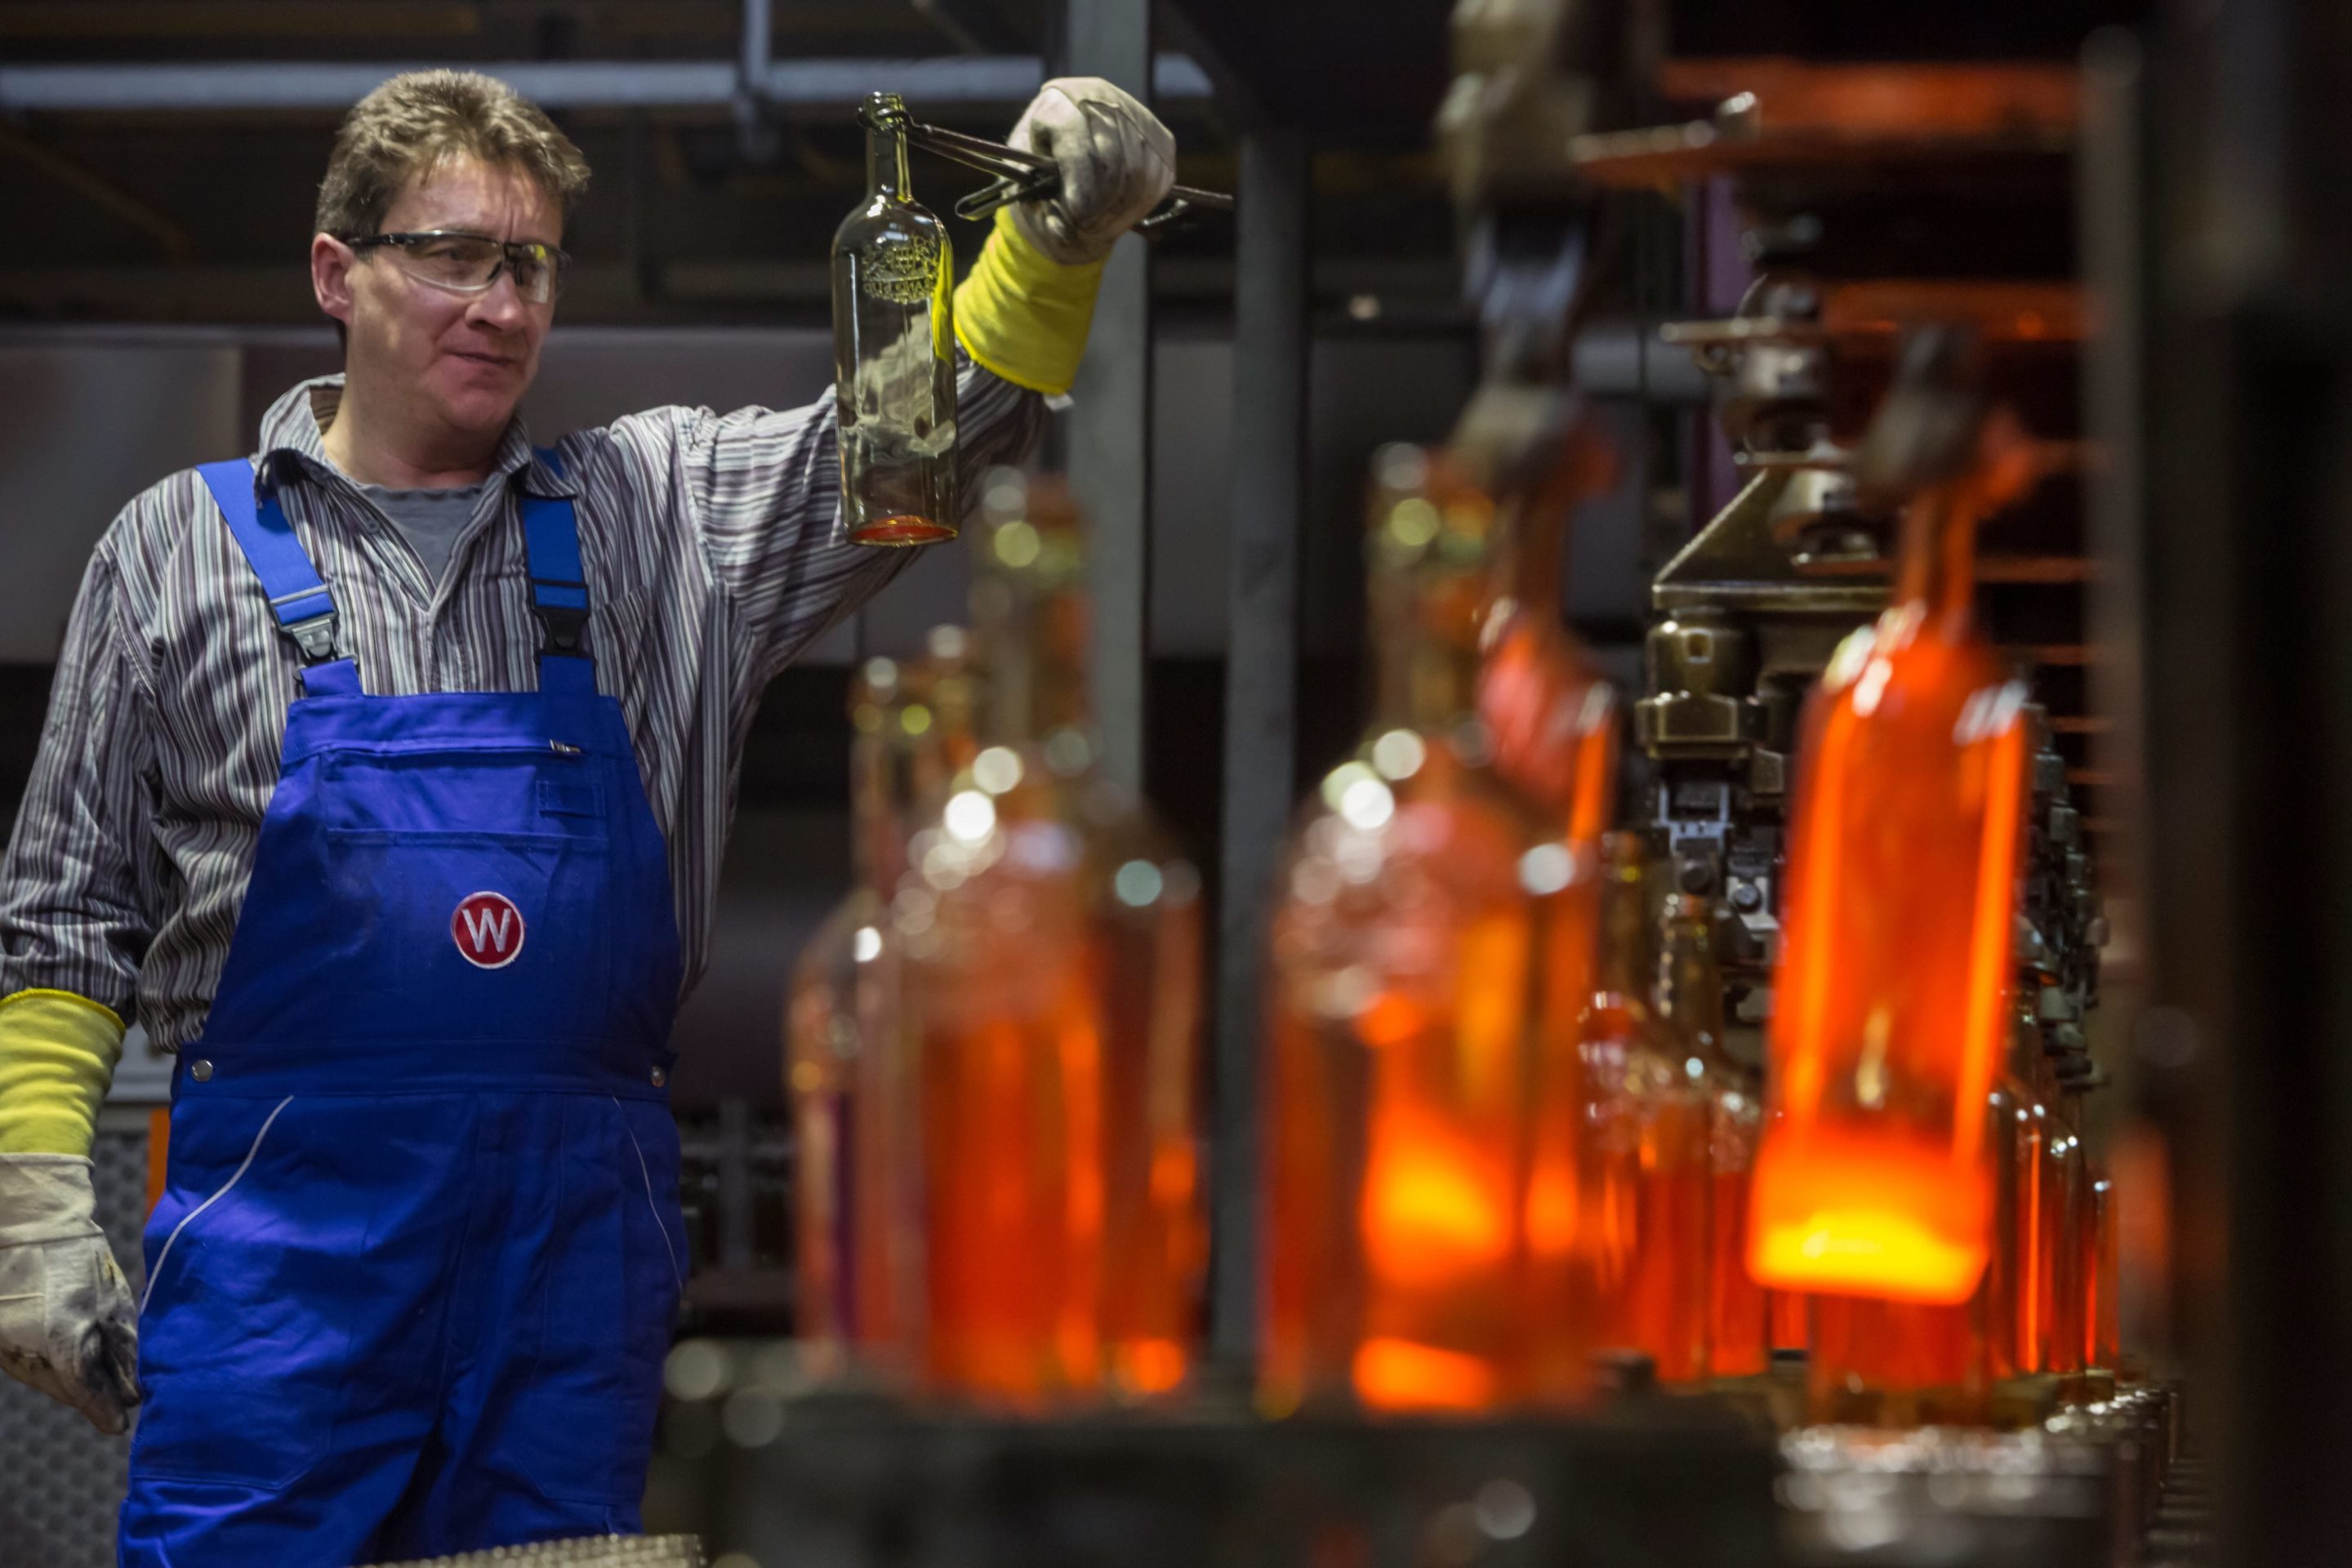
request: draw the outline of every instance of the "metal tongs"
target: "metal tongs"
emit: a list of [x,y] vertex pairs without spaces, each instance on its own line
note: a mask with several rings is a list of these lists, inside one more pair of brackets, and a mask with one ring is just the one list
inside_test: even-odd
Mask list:
[[[970,220],[983,219],[1009,203],[1050,197],[1059,193],[1060,172],[1054,159],[1000,142],[905,118],[903,108],[890,106],[883,95],[876,94],[859,108],[858,118],[870,129],[892,131],[903,136],[908,145],[998,177],[958,201],[954,208],[957,216]],[[1234,211],[1235,198],[1227,194],[1178,184],[1171,187],[1168,200],[1133,226],[1138,232],[1151,233],[1180,224],[1197,209]]]

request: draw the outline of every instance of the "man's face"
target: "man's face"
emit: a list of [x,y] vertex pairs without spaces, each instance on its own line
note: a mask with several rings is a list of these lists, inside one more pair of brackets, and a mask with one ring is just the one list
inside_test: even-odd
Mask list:
[[[554,304],[525,300],[504,268],[487,289],[466,293],[426,281],[405,271],[394,247],[356,253],[323,239],[314,243],[314,278],[322,307],[348,328],[347,370],[352,381],[365,380],[378,398],[398,401],[409,426],[493,440],[505,427],[536,374],[541,345],[551,321]],[[452,231],[557,246],[562,236],[558,205],[526,173],[462,156],[451,156],[404,190],[385,214],[379,233]]]

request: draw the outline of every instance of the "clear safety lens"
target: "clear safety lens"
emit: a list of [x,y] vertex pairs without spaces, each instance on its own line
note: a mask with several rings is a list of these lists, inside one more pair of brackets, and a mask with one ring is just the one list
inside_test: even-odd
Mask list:
[[511,277],[519,295],[537,305],[552,301],[560,291],[566,257],[561,250],[540,242],[508,242],[487,237],[458,234],[429,233],[371,236],[360,245],[388,248],[405,271],[436,287],[471,293],[490,288],[502,269]]

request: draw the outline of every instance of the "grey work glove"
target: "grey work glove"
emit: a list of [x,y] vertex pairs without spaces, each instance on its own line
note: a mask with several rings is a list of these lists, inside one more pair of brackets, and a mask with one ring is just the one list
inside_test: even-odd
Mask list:
[[1011,146],[1053,158],[1061,169],[1061,194],[1055,198],[1014,204],[1013,220],[1036,250],[1060,265],[1083,265],[1108,257],[1118,238],[1162,202],[1174,182],[1175,146],[1172,134],[1139,100],[1106,80],[1096,78],[1060,78],[1048,80],[1017,122],[1009,137]]
[[0,1153],[0,1370],[79,1411],[104,1434],[118,1435],[128,1429],[130,1410],[137,1405],[137,1310],[126,1281],[95,1218],[90,1159],[69,1155]]

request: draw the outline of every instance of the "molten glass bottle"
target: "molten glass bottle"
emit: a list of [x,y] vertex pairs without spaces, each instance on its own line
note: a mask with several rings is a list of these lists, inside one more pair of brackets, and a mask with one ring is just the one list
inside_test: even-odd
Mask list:
[[1820,1292],[1812,1295],[1808,1391],[1809,1416],[1815,1422],[1892,1426],[1984,1425],[1990,1415],[1984,1307],[1980,1300],[1946,1305]]
[[956,386],[952,320],[952,245],[943,223],[912,199],[908,168],[907,110],[895,94],[871,94],[858,113],[867,132],[867,199],[839,227],[831,254],[842,511],[850,540],[868,545],[912,546],[951,538],[959,531],[955,476]]
[[1947,1304],[1967,1301],[1983,1275],[1991,1232],[1993,1183],[1983,1150],[1984,1110],[2004,1041],[2026,756],[2022,687],[2007,679],[1969,614],[1975,523],[2017,487],[2006,452],[1996,451],[1960,477],[1921,490],[1906,510],[1895,604],[1837,652],[1804,718],[1789,855],[1787,904],[1769,1042],[1774,1118],[1758,1160],[1751,1264],[1766,1284]]
[[898,944],[892,935],[887,906],[904,873],[906,843],[919,812],[936,810],[958,752],[967,678],[949,641],[934,633],[934,658],[912,665],[869,659],[853,688],[852,847],[856,885],[803,949],[788,989],[786,1080],[799,1152],[795,1196],[798,1331],[828,1373],[845,1369],[853,1346],[867,1363],[894,1361],[919,1314],[909,1227],[901,1222],[918,1198],[912,1184],[917,1152],[911,1068],[899,1031]]
[[2084,1274],[2086,1286],[2084,1316],[2086,1370],[2112,1384],[2118,1373],[2118,1237],[2115,1184],[2108,1173],[2094,1170],[2090,1183],[2090,1201]]
[[1814,1420],[1895,1426],[1920,1424],[1983,1425],[1992,1417],[1993,1384],[2040,1368],[2039,1350],[2029,1365],[2020,1349],[2040,1321],[2031,1285],[2038,1277],[2030,1247],[2040,1228],[2031,1207],[2042,1191],[2033,1163],[2041,1158],[2042,1122],[2030,1077],[2042,1064],[2041,1035],[2027,1008],[2020,1008],[2009,1035],[2009,1058],[1985,1100],[1985,1146],[1994,1187],[1993,1233],[1986,1268],[1969,1302],[1953,1305],[1887,1300],[1829,1293],[1811,1298],[1813,1330],[1820,1335],[1809,1368],[1809,1411]]
[[1580,1032],[1585,1102],[1583,1161],[1606,1346],[1648,1353],[1661,1383],[1690,1383],[1707,1375],[1712,1261],[1713,1128],[1717,1084],[1700,1061],[1696,1070],[1654,1013],[1650,1001],[1659,971],[1646,888],[1646,847],[1638,835],[1618,832],[1606,840],[1596,987]]
[[2084,1236],[2089,1200],[2088,1164],[2080,1132],[2080,1100],[2053,1074],[2044,1084],[2051,1096],[2043,1151],[2039,1280],[2048,1342],[2044,1371],[2058,1376],[2071,1392],[2084,1369]]
[[924,1374],[930,1388],[1025,1410],[1169,1395],[1186,1380],[1195,1353],[1194,1289],[1206,1256],[1197,1165],[1199,880],[1140,802],[1096,770],[1085,678],[1088,645],[1078,521],[1059,487],[1000,469],[987,479],[971,613],[982,681],[978,751],[934,821],[909,840],[910,877],[892,910],[905,954],[908,1025],[919,1050],[925,1276]]
[[1491,595],[1480,616],[1483,659],[1477,678],[1476,710],[1491,746],[1494,770],[1530,810],[1541,831],[1562,832],[1569,883],[1545,899],[1535,980],[1533,1121],[1523,1206],[1527,1270],[1521,1293],[1527,1395],[1541,1405],[1574,1405],[1589,1394],[1601,1300],[1591,1228],[1580,1224],[1578,1162],[1584,1108],[1578,1034],[1591,983],[1599,920],[1601,838],[1612,815],[1618,719],[1617,695],[1560,618],[1567,532],[1579,508],[1614,484],[1613,453],[1594,425],[1576,417],[1525,484],[1507,491],[1498,503]]
[[1266,1222],[1261,1406],[1280,1415],[1313,1401],[1387,1409],[1486,1410],[1515,1400],[1523,1386],[1529,1311],[1519,1292],[1528,1227],[1575,1235],[1577,1195],[1572,1161],[1528,1196],[1528,1080],[1549,1019],[1555,1050],[1573,1058],[1573,999],[1543,994],[1563,894],[1577,882],[1559,816],[1539,813],[1494,774],[1488,733],[1477,718],[1480,619],[1496,540],[1496,508],[1436,456],[1390,447],[1376,457],[1368,548],[1377,671],[1374,721],[1358,754],[1326,776],[1281,866],[1270,936],[1265,1157]]
[[[1803,1293],[1785,1290],[1767,1290],[1769,1347],[1772,1352],[1808,1351],[1810,1346],[1810,1301]],[[1743,1268],[1748,1266],[1743,1257]]]
[[1560,617],[1568,522],[1580,505],[1606,492],[1615,480],[1612,450],[1590,421],[1570,425],[1537,481],[1507,496],[1500,507],[1493,596],[1482,614],[1483,662],[1478,678],[1476,710],[1490,739],[1496,771],[1544,815],[1562,822],[1583,883],[1596,889],[1600,843],[1614,805],[1617,694]]
[[1710,1226],[1708,1277],[1708,1372],[1718,1378],[1763,1374],[1769,1364],[1768,1309],[1764,1291],[1748,1269],[1747,1223],[1753,1163],[1763,1124],[1760,1085],[1725,1051],[1724,987],[1715,952],[1715,919],[1706,899],[1674,894],[1666,901],[1658,994],[1660,1019],[1690,1076],[1707,1092],[1709,1130]]
[[1981,1292],[1985,1306],[1984,1328],[1989,1375],[1996,1382],[2039,1371],[2041,1352],[2035,1338],[2038,1316],[2030,1299],[2033,1275],[2029,1248],[2032,1229],[2027,1211],[2034,1191],[2033,1163],[2039,1157],[2041,1124],[2027,1068],[2026,1053],[2039,1054],[2038,1036],[2029,1037],[2021,1019],[2012,1024],[2007,1059],[1988,1097],[1987,1144],[1995,1179],[1993,1238]]
[[2011,1040],[2007,1078],[2012,1081],[2018,1100],[2012,1114],[2017,1137],[2006,1152],[2011,1163],[2011,1210],[2004,1216],[2008,1232],[2000,1244],[2011,1250],[2010,1288],[2014,1309],[2013,1363],[2015,1375],[2034,1376],[2051,1370],[2047,1244],[2048,1204],[2045,1195],[2050,1184],[2049,1146],[2054,1130],[2054,1092],[2048,1079],[2041,1029],[2031,1001],[2021,996],[2012,1010]]

